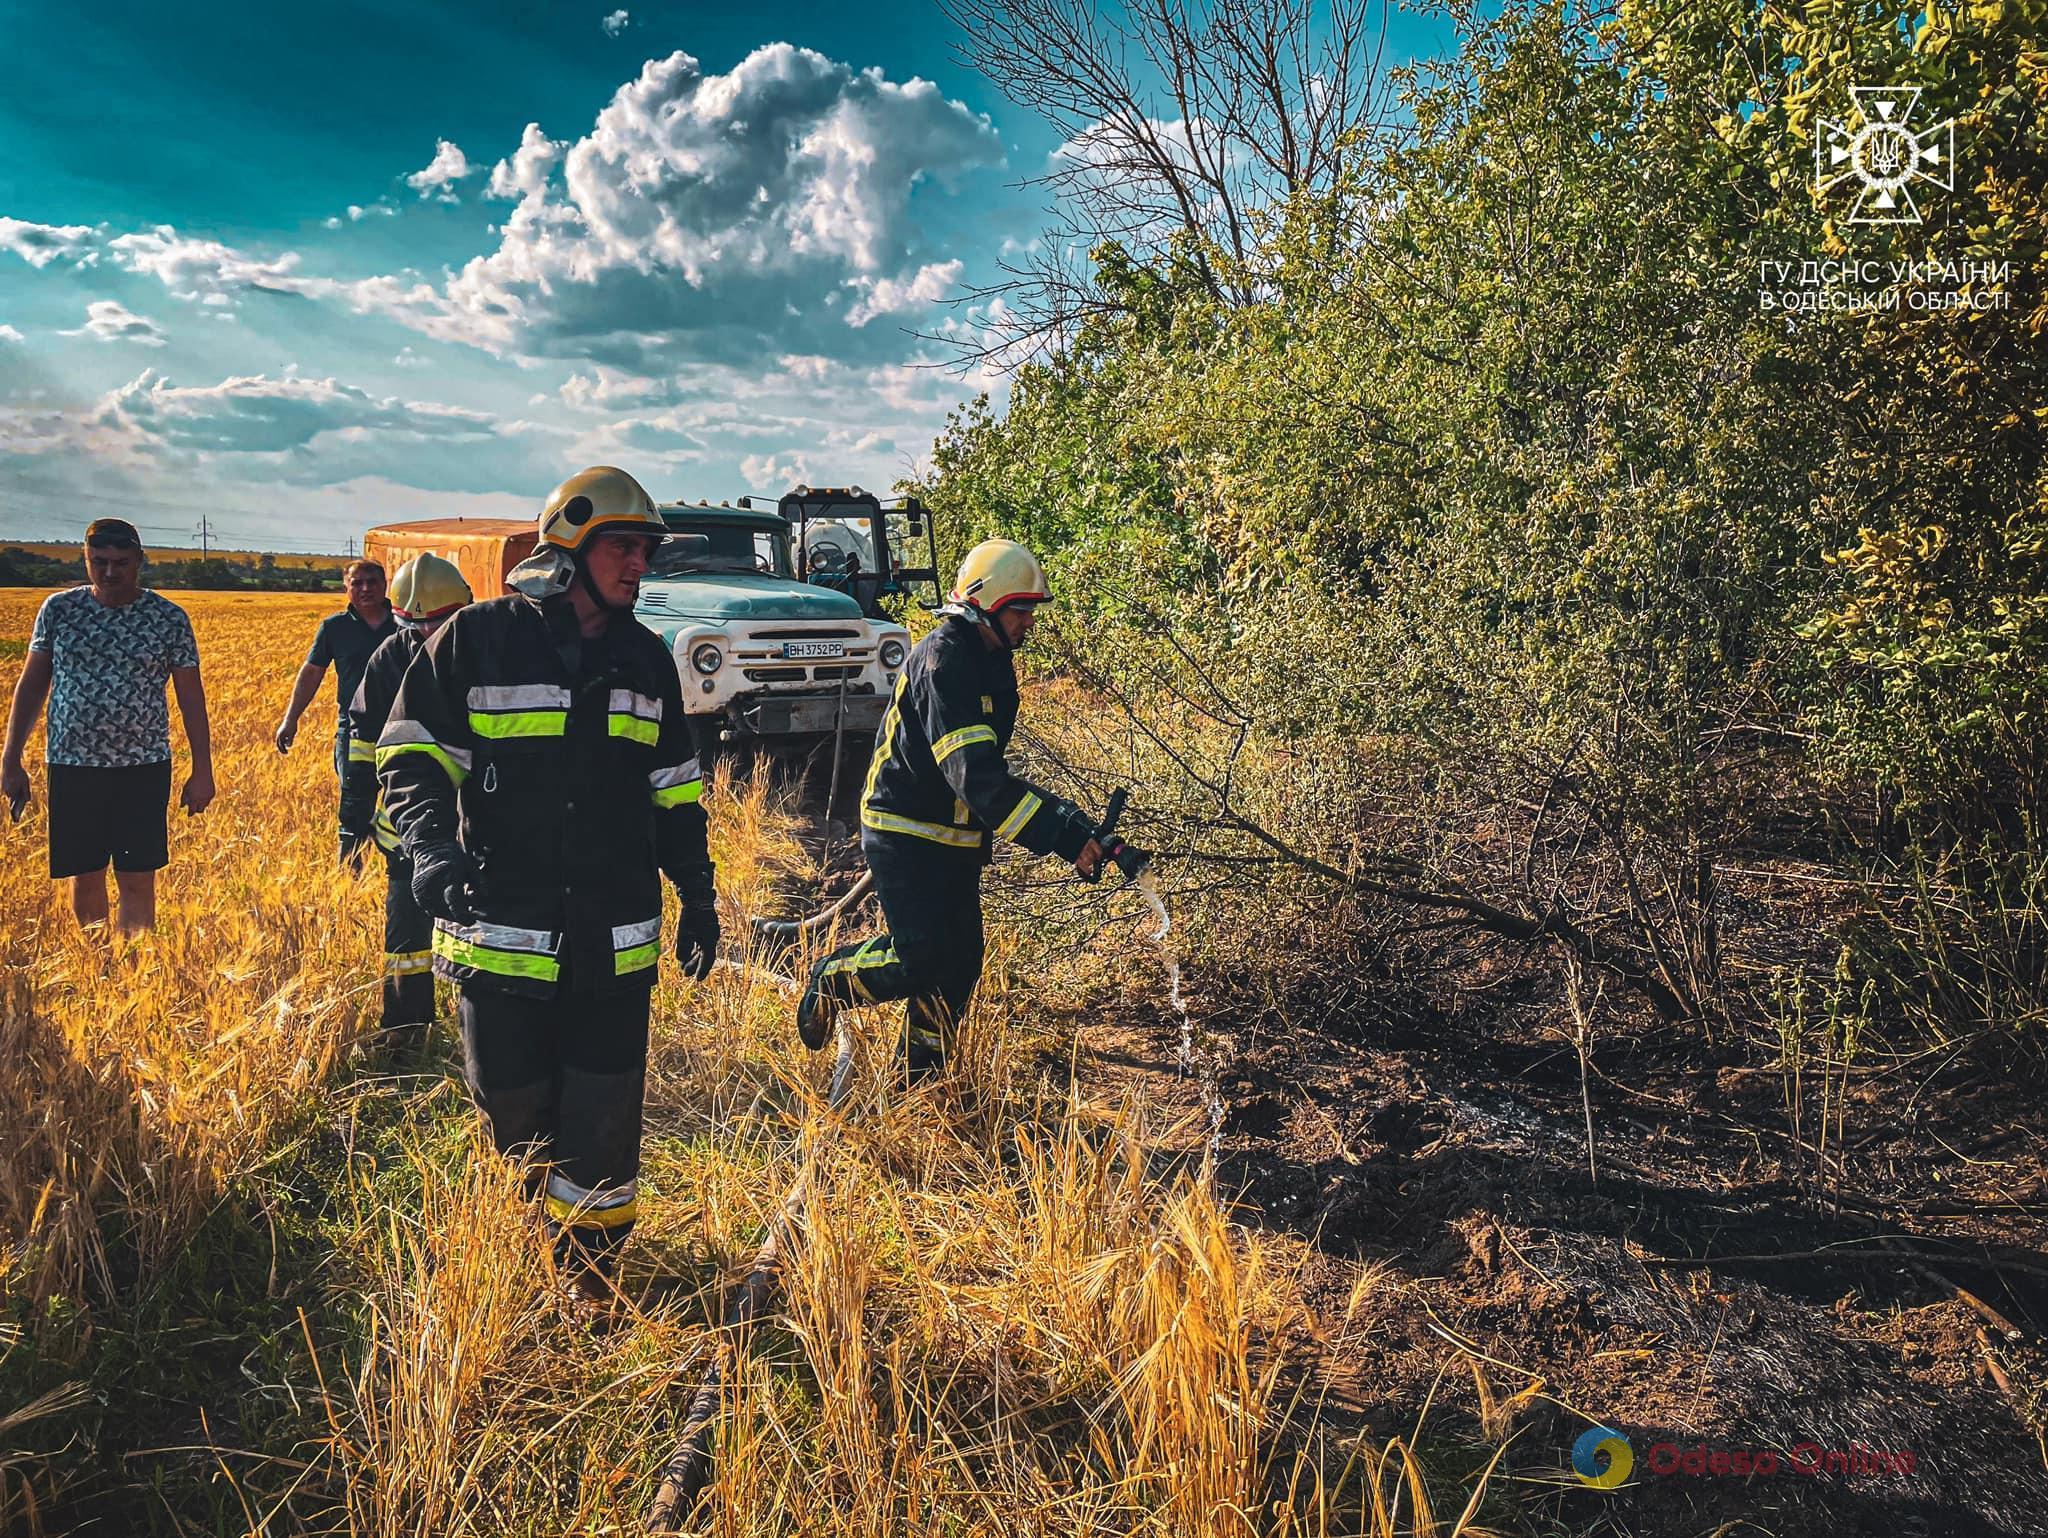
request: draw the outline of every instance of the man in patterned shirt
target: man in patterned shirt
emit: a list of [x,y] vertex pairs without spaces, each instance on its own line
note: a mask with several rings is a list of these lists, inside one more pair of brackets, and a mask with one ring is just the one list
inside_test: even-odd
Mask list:
[[86,529],[85,558],[90,584],[55,594],[41,605],[15,694],[0,762],[0,790],[17,820],[31,798],[22,752],[47,697],[46,765],[49,781],[49,868],[52,879],[69,879],[72,909],[81,927],[102,924],[110,917],[104,871],[111,862],[119,894],[117,930],[131,936],[154,927],[156,871],[168,863],[167,816],[171,778],[171,749],[165,687],[168,680],[177,696],[193,763],[179,799],[189,816],[203,812],[215,795],[207,714],[193,630],[183,609],[139,585],[144,555],[137,531],[125,520],[103,517]]

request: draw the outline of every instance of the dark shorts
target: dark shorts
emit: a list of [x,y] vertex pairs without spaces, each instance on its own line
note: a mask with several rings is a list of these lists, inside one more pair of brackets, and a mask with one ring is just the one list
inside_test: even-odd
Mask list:
[[105,870],[110,862],[117,872],[146,872],[161,869],[168,863],[167,815],[172,774],[170,761],[137,766],[109,768],[48,764],[49,871],[53,880]]

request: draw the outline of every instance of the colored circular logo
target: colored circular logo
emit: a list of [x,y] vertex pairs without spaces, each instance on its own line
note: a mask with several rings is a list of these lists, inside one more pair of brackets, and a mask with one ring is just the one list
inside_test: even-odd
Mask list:
[[1623,1483],[1632,1471],[1634,1462],[1632,1448],[1624,1435],[1615,1429],[1595,1425],[1579,1436],[1572,1447],[1572,1467],[1581,1481],[1594,1488],[1611,1489]]

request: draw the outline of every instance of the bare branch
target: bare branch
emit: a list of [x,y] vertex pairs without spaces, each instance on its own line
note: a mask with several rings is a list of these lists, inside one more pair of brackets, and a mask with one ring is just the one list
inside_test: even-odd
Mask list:
[[1391,91],[1381,69],[1387,0],[940,0],[963,37],[957,52],[1016,103],[1040,116],[1063,140],[1050,168],[1026,182],[1052,191],[1056,205],[1040,258],[1008,272],[997,342],[944,337],[982,362],[1058,347],[1102,301],[1073,258],[1114,240],[1145,264],[1172,254],[1217,303],[1234,309],[1253,302],[1262,290],[1256,255],[1260,220],[1296,200],[1321,198],[1337,189],[1373,134],[1397,131]]

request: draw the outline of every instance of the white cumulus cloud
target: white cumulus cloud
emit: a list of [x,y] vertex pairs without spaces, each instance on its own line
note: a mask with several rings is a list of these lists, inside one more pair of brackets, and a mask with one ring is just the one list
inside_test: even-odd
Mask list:
[[460,146],[446,139],[439,139],[435,153],[427,166],[405,178],[406,183],[418,191],[423,199],[438,193],[445,198],[452,199],[454,185],[474,172]]
[[870,281],[856,280],[862,295],[849,310],[845,319],[848,325],[857,328],[865,325],[878,315],[925,309],[941,301],[959,285],[965,264],[957,258],[947,262],[924,265],[906,282],[885,278]]
[[624,8],[608,13],[601,21],[602,28],[607,36],[615,38],[621,35],[627,28],[630,23],[629,13]]
[[650,61],[601,111],[590,133],[565,148],[529,124],[518,150],[492,170],[490,192],[521,199],[494,252],[469,262],[440,293],[363,295],[367,303],[432,335],[496,351],[581,358],[643,373],[681,346],[734,361],[762,350],[832,352],[820,340],[845,333],[848,286],[865,320],[889,305],[922,303],[946,265],[922,259],[909,205],[915,187],[1001,163],[1001,144],[991,124],[920,78],[899,83],[785,43],[757,49],[725,74],[708,74],[685,52]]
[[25,342],[25,338],[22,332],[9,324],[0,323],[0,343],[13,344],[20,344]]
[[740,465],[740,479],[749,488],[780,493],[795,485],[811,483],[808,459],[802,452],[787,452],[778,454],[745,456]]
[[549,139],[541,130],[538,123],[527,123],[520,144],[512,156],[497,162],[490,175],[486,190],[491,197],[503,199],[524,199],[544,196],[552,173],[567,146],[561,142]]
[[228,484],[270,482],[300,487],[334,486],[369,477],[392,479],[423,490],[537,495],[569,473],[573,432],[438,402],[380,396],[333,378],[307,378],[288,366],[281,374],[231,376],[214,385],[181,386],[153,369],[102,396],[89,410],[68,413],[34,437],[25,423],[0,434],[0,452],[85,454],[106,465],[147,477],[168,472]]
[[148,436],[175,447],[244,453],[276,452],[302,447],[324,433],[374,431],[421,437],[488,437],[496,423],[488,414],[454,406],[377,397],[331,378],[232,376],[212,386],[180,387],[154,370],[147,371],[101,400],[101,412],[112,412]]
[[39,224],[10,217],[0,217],[0,251],[10,251],[38,269],[63,258],[79,266],[91,266],[97,259],[98,232],[91,226]]
[[812,354],[785,354],[777,359],[778,367],[794,379],[809,382],[820,382],[830,376],[836,366],[833,359],[825,356]]
[[589,374],[572,373],[557,392],[563,403],[575,409],[593,411],[621,410],[669,403],[676,399],[678,393],[671,383],[650,377],[630,374],[599,363]]
[[96,300],[88,304],[86,321],[80,328],[59,332],[65,336],[88,336],[103,342],[125,341],[148,346],[164,346],[167,338],[155,321],[128,310],[116,300]]
[[[368,205],[351,204],[346,207],[346,220],[351,223],[359,222],[370,217],[396,217],[399,209],[391,204],[382,201]],[[342,216],[331,216],[322,222],[327,229],[341,229],[344,221]]]
[[258,259],[217,241],[183,236],[172,226],[160,225],[149,231],[119,235],[106,244],[116,266],[127,271],[158,278],[173,297],[186,301],[225,302],[228,295],[250,288],[305,295],[319,288],[294,273],[300,258],[293,251],[271,260]]

